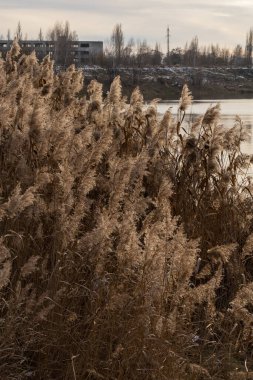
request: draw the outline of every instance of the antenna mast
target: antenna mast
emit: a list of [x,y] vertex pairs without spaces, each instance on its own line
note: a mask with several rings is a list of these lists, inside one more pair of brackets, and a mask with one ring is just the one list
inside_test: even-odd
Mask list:
[[167,30],[167,62],[170,63],[170,29],[168,25]]

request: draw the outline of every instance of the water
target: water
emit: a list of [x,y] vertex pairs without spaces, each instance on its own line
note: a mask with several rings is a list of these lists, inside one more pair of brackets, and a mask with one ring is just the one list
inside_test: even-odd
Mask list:
[[[235,116],[238,115],[242,120],[245,127],[249,130],[250,134],[249,140],[244,142],[242,145],[242,149],[243,153],[253,154],[253,132],[252,134],[253,126],[253,99],[228,99],[224,100],[195,100],[190,108],[187,111],[186,121],[193,120],[196,116],[203,115],[209,106],[213,106],[219,103],[221,107],[222,124],[227,127],[232,127],[234,124]],[[170,108],[171,112],[176,115],[178,107],[178,101],[171,101],[167,103],[159,103],[158,108],[159,113],[163,113]]]

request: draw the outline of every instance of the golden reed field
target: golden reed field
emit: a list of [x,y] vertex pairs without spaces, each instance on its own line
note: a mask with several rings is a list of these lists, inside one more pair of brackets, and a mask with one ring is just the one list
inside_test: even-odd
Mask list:
[[176,118],[168,110],[162,117],[158,114],[156,100],[146,107],[139,89],[135,88],[129,100],[122,96],[120,78],[115,78],[107,95],[103,97],[102,86],[93,79],[83,93],[83,74],[73,66],[57,75],[49,56],[39,63],[34,53],[23,56],[16,40],[6,58],[0,61],[0,226],[0,380],[46,380],[124,380],[189,380],[224,379],[241,380],[253,378],[253,186],[249,173],[252,157],[241,153],[240,146],[247,134],[238,116],[229,130],[220,124],[220,110],[218,105],[208,109],[205,114],[192,123],[184,123],[185,112],[193,100],[187,85],[183,87]]

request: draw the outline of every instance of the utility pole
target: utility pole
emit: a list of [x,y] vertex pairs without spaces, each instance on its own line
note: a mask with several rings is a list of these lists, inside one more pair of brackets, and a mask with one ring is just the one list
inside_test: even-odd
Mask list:
[[167,30],[167,63],[170,64],[170,29],[168,25]]

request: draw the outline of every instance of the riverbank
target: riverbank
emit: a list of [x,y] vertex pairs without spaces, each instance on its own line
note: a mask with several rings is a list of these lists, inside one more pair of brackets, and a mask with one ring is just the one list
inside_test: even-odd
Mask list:
[[158,98],[165,100],[177,99],[180,95],[182,86],[187,83],[196,99],[203,99],[214,98],[218,99],[249,98],[253,98],[253,69],[247,68],[203,68],[181,67],[160,67],[144,68],[140,69],[136,68],[125,68],[109,69],[98,67],[84,67],[85,79],[87,85],[91,79],[96,79],[103,84],[104,92],[107,92],[113,79],[116,75],[120,75],[124,94],[129,96],[135,87],[139,86],[146,100],[150,100],[154,98]]

